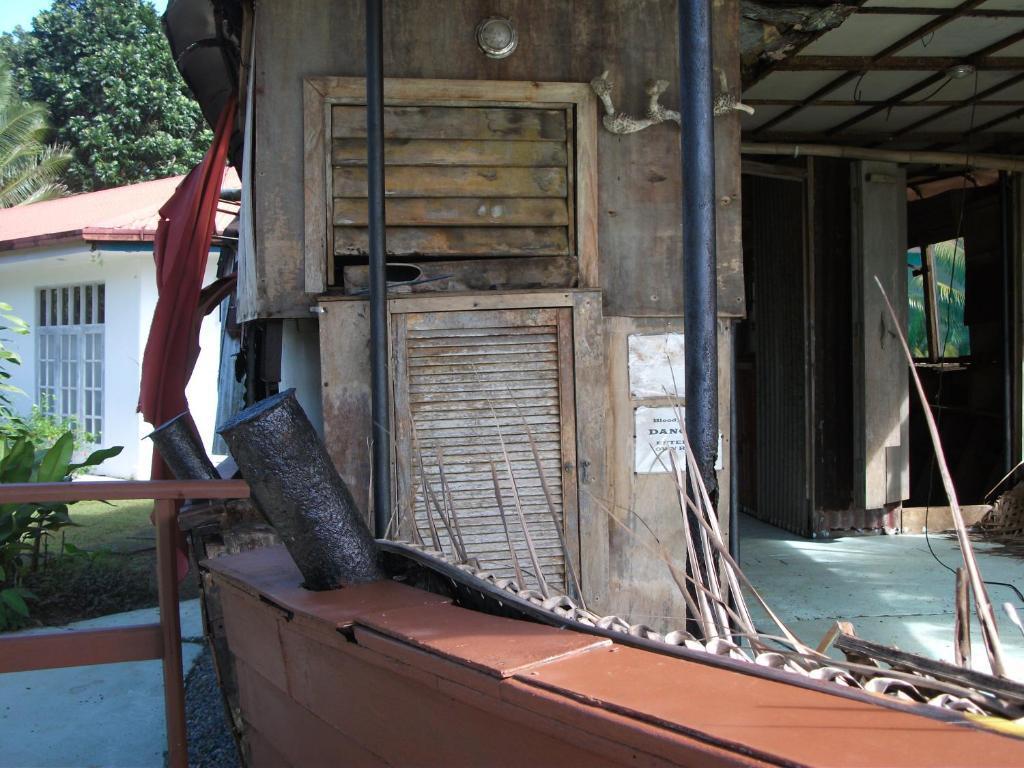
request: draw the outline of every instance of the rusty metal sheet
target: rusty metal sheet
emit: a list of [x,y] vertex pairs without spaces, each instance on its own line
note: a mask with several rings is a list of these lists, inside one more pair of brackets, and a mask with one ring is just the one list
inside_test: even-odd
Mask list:
[[275,546],[205,561],[200,566],[249,594],[257,595],[284,610],[341,627],[351,626],[363,613],[423,605],[443,605],[451,602],[448,598],[433,594],[392,581],[382,581],[356,585],[328,591],[310,591],[301,587],[302,576],[284,546]]
[[487,673],[498,678],[507,678],[538,664],[543,664],[611,645],[610,640],[522,621],[492,616],[452,606],[422,606],[378,613],[361,617],[359,623],[381,633]]
[[995,734],[844,698],[619,646],[615,646],[541,665],[516,675],[516,679],[630,717],[702,739],[764,760],[819,766],[899,765],[904,766],[1024,766],[1024,743]]

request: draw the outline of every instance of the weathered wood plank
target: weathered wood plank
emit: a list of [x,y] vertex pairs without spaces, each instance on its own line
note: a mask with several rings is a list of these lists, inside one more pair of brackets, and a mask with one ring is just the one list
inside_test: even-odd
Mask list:
[[[398,198],[388,201],[386,208],[386,223],[393,226],[563,226],[569,224],[566,200],[557,198]],[[333,202],[334,224],[340,226],[367,226],[367,204],[365,198],[336,198]]]
[[[394,166],[385,173],[385,196],[390,197],[430,198],[435,197],[493,197],[564,198],[567,193],[566,169],[554,167],[522,168],[487,167],[436,167]],[[335,197],[350,198],[365,198],[367,194],[367,172],[365,167],[342,166],[333,168],[333,193]]]
[[[498,257],[539,256],[567,256],[569,252],[566,230],[557,227],[503,228],[498,229],[442,227],[396,228],[388,226],[386,235],[388,255],[401,257],[460,256],[482,255]],[[337,227],[335,231],[335,254],[341,256],[365,256],[368,251],[368,232],[364,228]]]
[[[414,264],[422,270],[421,279],[431,281],[409,287],[411,293],[425,293],[447,291],[502,290],[521,288],[551,288],[568,287],[573,284],[576,276],[576,261],[571,257],[524,257],[515,260],[501,259],[475,259],[471,261],[419,261]],[[368,268],[364,265],[344,266],[342,272],[345,290],[349,293],[362,293],[368,290]]]
[[[546,166],[566,166],[568,155],[566,143],[562,141],[513,141],[464,139],[460,140],[430,139],[391,139],[385,141],[385,165],[443,166],[502,166],[523,167]],[[334,138],[332,144],[332,162],[336,165],[366,166],[367,144],[365,138]]]
[[[563,110],[555,109],[478,107],[386,106],[384,110],[384,134],[387,139],[503,139],[530,141],[546,140],[566,141],[565,114]],[[361,106],[335,105],[332,111],[332,135],[339,138],[366,138],[365,108]]]

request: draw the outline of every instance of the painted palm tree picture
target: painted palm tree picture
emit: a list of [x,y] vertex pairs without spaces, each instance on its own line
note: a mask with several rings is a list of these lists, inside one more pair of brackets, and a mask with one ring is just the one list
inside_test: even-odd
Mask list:
[[[908,277],[908,340],[915,358],[936,360],[965,358],[970,355],[970,331],[964,320],[965,294],[965,251],[963,238],[933,244],[925,249],[916,247],[907,251]],[[927,262],[931,263],[931,275],[927,267]],[[934,298],[929,302],[929,291]]]

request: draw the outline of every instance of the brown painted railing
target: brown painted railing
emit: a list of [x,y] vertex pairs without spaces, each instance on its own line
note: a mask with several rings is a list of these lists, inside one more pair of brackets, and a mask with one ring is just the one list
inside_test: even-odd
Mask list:
[[153,499],[155,520],[160,623],[110,629],[65,631],[0,637],[0,673],[132,661],[161,659],[163,665],[164,695],[168,750],[168,763],[171,768],[186,768],[188,762],[176,557],[178,530],[174,501],[192,498],[215,499],[249,498],[249,487],[244,481],[130,481],[12,484],[0,485],[0,504],[60,501],[113,500]]

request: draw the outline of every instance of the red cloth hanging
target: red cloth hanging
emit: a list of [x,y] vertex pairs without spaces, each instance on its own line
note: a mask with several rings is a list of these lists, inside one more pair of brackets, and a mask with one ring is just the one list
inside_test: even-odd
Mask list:
[[[219,280],[204,291],[202,285],[214,232],[229,140],[232,134],[237,101],[232,97],[225,106],[218,120],[213,141],[202,162],[189,173],[161,209],[154,245],[158,297],[143,358],[138,410],[154,428],[189,409],[185,391],[199,356],[199,333],[202,319],[233,287],[234,277]],[[168,479],[170,474],[158,452],[154,451],[150,479]],[[189,564],[180,541],[177,562],[179,578],[187,573]]]
[[[161,209],[154,246],[158,298],[143,358],[140,394],[138,408],[146,421],[156,427],[188,408],[185,390],[199,356],[200,295],[216,219],[229,139],[232,133],[236,106],[233,97],[225,106],[216,126],[214,139],[202,162],[191,171]],[[153,479],[166,476],[159,458],[154,454]]]

